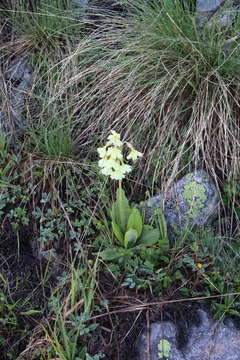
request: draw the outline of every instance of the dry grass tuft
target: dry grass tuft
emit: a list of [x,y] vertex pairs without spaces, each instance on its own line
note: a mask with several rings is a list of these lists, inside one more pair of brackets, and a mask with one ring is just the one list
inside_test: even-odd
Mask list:
[[162,7],[154,2],[150,5],[140,2],[134,13],[124,18],[118,17],[106,17],[92,34],[79,43],[78,48],[62,62],[62,84],[52,95],[49,104],[64,96],[68,98],[68,108],[74,119],[74,126],[78,133],[77,144],[94,145],[107,135],[112,128],[121,132],[123,136],[134,141],[136,147],[145,154],[141,167],[141,174],[138,181],[146,179],[150,174],[162,182],[171,181],[179,175],[195,168],[205,168],[216,178],[222,180],[239,174],[240,139],[239,135],[239,75],[236,69],[239,59],[237,42],[233,42],[227,52],[223,52],[223,39],[228,37],[239,28],[238,22],[234,27],[216,35],[216,29],[205,28],[203,37],[198,31],[192,14],[168,0],[164,0]]

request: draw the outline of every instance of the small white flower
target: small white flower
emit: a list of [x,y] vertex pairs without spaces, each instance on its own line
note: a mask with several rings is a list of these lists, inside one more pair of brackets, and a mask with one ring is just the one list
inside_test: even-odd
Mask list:
[[114,166],[118,166],[118,162],[117,164],[116,161],[114,159],[110,158],[102,158],[104,159],[100,159],[98,162],[99,167],[103,168],[107,168],[110,169],[116,167]]
[[128,160],[132,160],[134,161],[138,159],[140,156],[141,158],[143,154],[142,153],[135,150],[133,150],[128,154],[127,158]]
[[123,159],[123,156],[121,150],[117,147],[109,147],[107,151],[107,156],[111,157],[112,159],[121,160]]
[[138,159],[138,158],[143,156],[144,155],[140,152],[134,149],[132,145],[131,144],[127,142],[127,146],[130,148],[130,152],[127,157],[128,160],[132,160],[134,161]]
[[107,176],[111,176],[112,172],[113,172],[111,168],[105,168],[107,167],[103,168],[99,171],[104,175]]
[[105,146],[103,147],[97,149],[97,150],[99,154],[100,158],[104,158],[106,155],[107,151],[107,147]]
[[112,130],[110,135],[106,138],[110,141],[107,142],[106,146],[111,146],[113,145],[117,147],[121,147],[123,146],[123,142],[120,139],[120,133],[119,135],[116,131]]
[[124,173],[122,174],[129,173],[132,171],[132,167],[131,166],[124,163],[120,164],[118,164],[115,166],[114,167],[115,170]]
[[111,179],[116,180],[121,180],[125,178],[125,174],[118,170],[114,170],[110,175]]

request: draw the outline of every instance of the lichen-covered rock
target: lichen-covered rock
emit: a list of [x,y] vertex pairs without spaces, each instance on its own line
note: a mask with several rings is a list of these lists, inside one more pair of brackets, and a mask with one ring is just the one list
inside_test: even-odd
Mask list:
[[[137,359],[140,360],[219,360],[240,360],[240,332],[234,325],[230,319],[227,323],[218,322],[214,320],[204,311],[199,309],[197,312],[200,319],[200,326],[192,325],[188,331],[189,335],[187,344],[179,350],[177,339],[177,327],[173,322],[169,321],[154,323],[150,326],[150,334],[146,330],[142,335],[137,345],[138,351]],[[169,344],[170,350],[169,350],[167,359],[162,357],[161,345],[163,340],[166,340]]]
[[213,182],[205,171],[201,170],[188,174],[175,184],[174,184],[170,190],[157,196],[151,198],[145,203],[137,207],[145,214],[145,220],[148,222],[154,215],[159,208],[163,210],[171,237],[195,226],[210,225],[212,221],[216,218],[218,212],[219,198],[220,200],[219,194]]

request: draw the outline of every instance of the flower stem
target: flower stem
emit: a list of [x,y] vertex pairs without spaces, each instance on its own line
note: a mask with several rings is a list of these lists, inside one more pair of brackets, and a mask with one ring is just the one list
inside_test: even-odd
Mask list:
[[122,180],[119,180],[119,189],[123,190],[122,189]]
[[121,230],[122,228],[123,235],[124,237],[126,229],[125,226],[126,226],[125,221],[126,213],[125,215],[124,203],[124,199],[122,186],[122,182],[123,181],[119,180],[119,207],[120,225]]

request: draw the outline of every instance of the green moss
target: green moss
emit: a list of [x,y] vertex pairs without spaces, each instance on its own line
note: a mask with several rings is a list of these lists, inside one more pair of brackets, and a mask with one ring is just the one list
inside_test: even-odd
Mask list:
[[207,198],[206,194],[205,193],[205,189],[204,185],[200,184],[195,181],[190,182],[184,186],[183,196],[189,206],[189,210],[188,210],[187,214],[191,219],[195,219],[198,214],[202,209],[204,206],[204,202]]

